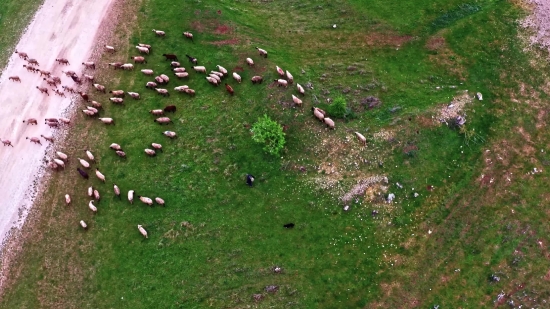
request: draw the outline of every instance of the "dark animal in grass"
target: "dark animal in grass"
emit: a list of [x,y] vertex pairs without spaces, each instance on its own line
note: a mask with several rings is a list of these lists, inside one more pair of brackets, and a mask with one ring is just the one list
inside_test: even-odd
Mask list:
[[190,62],[196,65],[198,64],[198,62],[197,58],[187,55],[186,56],[189,60]]
[[89,101],[89,97],[86,93],[80,92],[79,93],[82,98],[83,99],[87,102]]
[[82,177],[86,179],[89,179],[89,177],[87,173],[83,170],[79,168],[77,168],[77,170]]
[[164,112],[176,112],[176,106],[174,105],[169,105],[164,108]]
[[226,84],[225,83],[225,87],[227,91],[229,94],[234,95],[234,91],[232,87],[230,85]]
[[247,186],[248,184],[251,188],[253,185],[253,184],[255,177],[253,175],[249,174],[247,174],[246,176],[246,180]]
[[287,223],[289,224],[284,224],[283,226],[288,229],[292,228],[296,225],[293,223]]
[[74,75],[72,76],[71,77],[75,83],[79,84],[80,85],[82,83],[80,79],[79,77],[78,79],[78,77]]
[[174,54],[163,54],[163,56],[167,59],[165,60],[178,61],[178,59],[176,55]]

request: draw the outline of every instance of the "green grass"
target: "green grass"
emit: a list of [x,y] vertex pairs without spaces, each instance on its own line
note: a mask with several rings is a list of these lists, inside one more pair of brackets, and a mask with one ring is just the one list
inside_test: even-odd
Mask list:
[[[521,176],[547,159],[541,151],[549,137],[535,125],[539,111],[532,105],[513,103],[511,94],[519,92],[519,81],[533,87],[543,84],[544,75],[528,72],[530,57],[523,52],[514,23],[522,13],[505,1],[284,1],[188,1],[146,0],[135,9],[140,22],[130,33],[117,29],[122,53],[104,56],[102,63],[129,58],[139,42],[154,45],[147,65],[138,65],[134,73],[101,69],[96,77],[110,88],[141,92],[140,102],[127,98],[124,107],[107,104],[108,96],[92,92],[92,98],[106,104],[103,116],[113,116],[117,125],[108,127],[78,114],[66,151],[73,158],[83,155],[82,149],[89,146],[99,159],[97,164],[107,177],[107,184],[75,178],[73,159],[67,171],[56,174],[37,212],[31,216],[36,225],[27,228],[24,252],[13,265],[14,280],[0,303],[1,308],[179,308],[234,307],[359,308],[379,305],[386,308],[441,305],[445,308],[490,306],[502,289],[517,303],[532,304],[515,292],[519,283],[527,284],[520,290],[544,301],[544,250],[537,250],[536,240],[548,244],[547,210],[536,201],[547,199],[545,175]],[[198,92],[195,98],[173,92],[165,99],[143,87],[148,78],[137,71],[146,67],[165,74],[170,68],[162,53],[176,53],[186,68],[190,67],[183,55],[191,54],[210,70],[219,63],[229,70],[242,66],[242,85],[227,79],[236,91],[233,97],[207,83],[202,75],[191,72],[188,82],[172,79],[167,89],[185,83]],[[477,133],[467,137],[458,130],[430,124],[436,106],[448,104],[459,90],[481,91],[485,98],[467,107],[467,129]],[[281,157],[269,156],[252,140],[249,128],[263,113],[287,127],[285,149]],[[343,212],[339,197],[360,180],[375,174],[389,177],[387,193],[396,193],[396,202],[391,205],[358,197],[350,202],[351,212]],[[356,118],[337,121],[337,131],[328,131],[312,117],[310,107],[343,95]],[[292,72],[297,82],[315,86],[307,90],[303,110],[288,107],[294,87],[287,90],[269,86],[276,77],[275,64]],[[116,199],[111,193],[113,183],[144,196],[165,198],[168,207],[151,207]],[[174,125],[158,126],[146,111],[175,103]],[[85,192],[90,183],[103,193],[97,216],[89,214]],[[512,128],[525,127],[537,154],[522,154],[525,139]],[[151,159],[142,152],[152,141],[164,144],[164,152]],[[383,105],[371,110],[359,103],[369,95],[379,97]],[[366,150],[360,151],[352,132],[361,131],[369,140]],[[107,146],[114,142],[121,144],[129,158],[119,159]],[[243,179],[248,172],[256,176],[255,188],[248,188]],[[394,137],[388,140],[374,138],[380,130],[393,131]],[[442,48],[426,48],[434,37],[445,39]],[[480,174],[490,174],[495,184],[479,185]],[[179,138],[170,141],[160,134],[164,130],[177,131]],[[267,60],[256,55],[255,45],[270,51]],[[61,199],[65,193],[73,194],[73,205],[67,208]],[[488,283],[489,274],[504,272],[499,283]],[[180,36],[184,29],[195,32],[194,43]],[[263,85],[250,85],[252,75],[264,75]],[[142,224],[150,234],[148,240],[140,236],[136,224]],[[328,165],[339,170],[339,176],[317,170]],[[88,231],[81,231],[76,224],[82,218],[91,225]],[[281,287],[276,294],[265,293],[264,287],[273,284]],[[210,42],[235,39],[238,44],[216,46]],[[155,38],[152,28],[166,30],[167,38]],[[255,304],[252,294],[264,293],[265,299]],[[247,68],[245,57],[253,57],[256,68]],[[284,268],[282,275],[270,271],[275,264]],[[224,35],[215,30],[224,25],[231,29]],[[514,182],[508,184],[504,176],[513,171]],[[283,229],[282,224],[295,222],[295,229]],[[516,94],[523,101],[531,96]],[[331,187],[322,187],[336,177]],[[487,166],[488,155],[495,165]]]

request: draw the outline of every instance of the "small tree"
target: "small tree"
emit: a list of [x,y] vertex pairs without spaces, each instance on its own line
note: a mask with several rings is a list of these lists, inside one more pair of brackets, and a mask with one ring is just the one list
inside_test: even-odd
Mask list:
[[259,118],[257,122],[253,126],[251,130],[253,134],[253,141],[260,143],[264,143],[265,145],[263,149],[267,152],[274,155],[278,155],[283,148],[285,144],[285,134],[283,131],[281,126],[276,122],[272,120],[264,113],[264,116]]
[[340,96],[336,98],[335,98],[332,104],[331,104],[327,107],[327,111],[330,116],[335,118],[339,118],[346,119],[350,117],[353,118],[352,115],[351,108],[350,110],[347,106],[347,102],[345,98],[341,96]]

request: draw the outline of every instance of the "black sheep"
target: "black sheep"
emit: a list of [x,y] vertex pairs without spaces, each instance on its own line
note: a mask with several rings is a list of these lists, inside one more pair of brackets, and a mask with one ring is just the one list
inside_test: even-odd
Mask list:
[[77,170],[82,177],[86,179],[89,179],[89,177],[87,173],[83,170],[79,168],[77,168]]
[[253,185],[253,184],[255,177],[253,175],[249,174],[247,174],[246,177],[246,182],[251,188]]

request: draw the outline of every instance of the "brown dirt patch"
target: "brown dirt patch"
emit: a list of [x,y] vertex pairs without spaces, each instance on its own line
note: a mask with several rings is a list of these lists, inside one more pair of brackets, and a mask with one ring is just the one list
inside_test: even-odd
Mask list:
[[226,25],[218,25],[214,32],[216,34],[225,34],[231,31],[233,29]]
[[239,43],[239,40],[235,38],[233,39],[225,40],[209,42],[210,44],[218,46],[227,45],[235,45]]
[[202,21],[196,20],[198,21],[193,21],[191,24],[191,29],[192,29],[197,32],[204,32],[205,28],[205,25],[200,22]]
[[245,69],[241,66],[237,66],[233,68],[233,71],[236,72],[243,72],[244,70]]
[[399,47],[408,42],[414,38],[411,36],[401,36],[390,33],[373,32],[373,33],[368,34],[365,38],[367,45],[372,46],[388,46]]
[[438,50],[445,46],[446,42],[444,38],[442,37],[431,37],[426,43],[425,47],[429,50],[433,51]]

